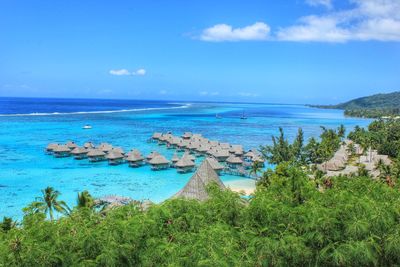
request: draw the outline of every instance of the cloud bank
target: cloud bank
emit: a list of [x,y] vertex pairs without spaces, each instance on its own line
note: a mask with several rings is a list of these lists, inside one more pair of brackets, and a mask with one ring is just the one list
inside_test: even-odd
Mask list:
[[119,69],[111,70],[110,69],[109,74],[117,76],[133,76],[137,75],[138,76],[142,76],[146,75],[146,70],[142,68],[139,69],[135,71],[130,72],[129,70],[125,69]]
[[310,15],[299,18],[295,24],[285,27],[281,27],[271,34],[270,26],[263,22],[257,22],[251,25],[240,28],[233,28],[233,26],[226,24],[218,24],[202,31],[200,36],[200,40],[205,41],[219,42],[226,41],[281,41],[304,42],[327,42],[342,43],[350,41],[400,41],[400,0],[348,0],[353,7],[348,9],[334,11],[331,0],[306,0],[306,3],[313,6],[322,5],[328,8],[327,13],[316,15]]

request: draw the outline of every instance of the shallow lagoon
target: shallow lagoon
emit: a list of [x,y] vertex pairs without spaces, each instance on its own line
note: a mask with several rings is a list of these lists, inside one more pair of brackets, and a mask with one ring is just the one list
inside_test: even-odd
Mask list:
[[[345,118],[340,110],[321,110],[298,105],[236,104],[193,103],[183,108],[107,113],[91,113],[38,116],[0,116],[0,216],[12,216],[19,219],[22,215],[21,209],[40,195],[40,190],[51,185],[62,193],[62,197],[70,206],[75,204],[77,192],[88,190],[95,196],[115,194],[131,197],[135,199],[149,199],[156,202],[164,201],[183,187],[192,174],[177,174],[176,170],[153,171],[147,166],[139,168],[129,168],[126,164],[117,166],[109,166],[106,162],[90,163],[86,160],[77,161],[72,158],[56,158],[44,154],[43,150],[48,143],[73,140],[80,144],[90,140],[95,143],[106,142],[123,147],[126,151],[136,147],[146,156],[150,151],[157,150],[170,159],[174,151],[147,141],[154,131],[162,132],[171,131],[176,134],[190,131],[203,134],[205,137],[235,144],[242,144],[247,149],[254,148],[271,142],[271,135],[276,135],[279,127],[283,127],[289,138],[293,138],[299,126],[303,128],[306,137],[317,136],[321,131],[320,126],[336,127],[342,123],[349,129],[356,125],[365,126],[370,120]],[[224,182],[243,178],[225,175],[221,177]],[[94,127],[89,130],[81,129],[86,123]],[[248,119],[244,120],[239,119],[244,111]],[[216,119],[217,112],[223,119]]]

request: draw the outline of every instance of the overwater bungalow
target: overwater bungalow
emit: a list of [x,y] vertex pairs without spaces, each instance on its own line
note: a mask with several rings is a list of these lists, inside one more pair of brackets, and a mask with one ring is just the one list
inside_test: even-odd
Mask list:
[[149,163],[151,166],[152,170],[161,170],[169,168],[169,166],[170,162],[163,156],[162,155],[158,155],[154,157],[149,161]]
[[211,165],[214,170],[215,171],[220,175],[224,169],[224,166],[218,162],[215,158],[209,157],[207,159]]
[[108,143],[101,143],[98,147],[98,149],[106,153],[107,153],[113,149],[112,145]]
[[185,152],[183,156],[187,157],[189,160],[195,161],[196,157],[192,155],[188,152]]
[[203,201],[208,199],[207,186],[208,184],[213,182],[217,184],[221,189],[225,189],[224,185],[210,163],[210,161],[207,157],[202,163],[195,173],[184,187],[171,198],[173,198],[198,199],[196,200]]
[[187,147],[190,151],[191,153],[195,153],[197,149],[200,145],[200,143],[196,141],[197,142],[193,142],[189,143],[188,147]]
[[163,134],[164,135],[160,135],[162,136],[158,138],[158,145],[166,145],[166,142],[168,138],[168,136]]
[[124,162],[124,155],[118,151],[112,150],[106,155],[106,159],[107,159],[109,164],[112,165],[118,165]]
[[152,138],[151,136],[152,141],[158,141],[162,135],[163,134],[159,132],[155,132],[154,134],[153,132]]
[[219,146],[219,142],[217,141],[209,140],[208,143],[210,146],[211,147],[215,147]]
[[197,152],[202,155],[206,154],[207,152],[210,148],[211,147],[207,144],[202,143],[197,149]]
[[105,157],[106,153],[99,149],[92,149],[87,153],[87,157],[88,157],[90,162],[95,162],[102,161],[106,159]]
[[68,141],[66,144],[67,147],[71,150],[72,150],[77,147],[79,146],[74,142],[72,141]]
[[233,155],[230,155],[226,160],[226,162],[229,168],[233,169],[237,169],[238,168],[243,164],[243,160],[240,158]]
[[177,151],[184,151],[186,147],[187,148],[189,145],[189,140],[187,140],[183,139],[177,146]]
[[66,145],[59,145],[53,149],[53,155],[58,158],[65,157],[69,157],[71,149]]
[[120,147],[114,147],[112,150],[112,152],[117,152],[122,154],[123,156],[125,154],[124,150]]
[[131,150],[133,151],[129,152],[126,158],[126,160],[129,164],[130,167],[138,167],[143,165],[144,163],[144,158],[141,154],[140,151],[136,150]]
[[182,139],[179,137],[173,137],[170,143],[170,147],[173,148],[177,148],[180,143],[181,143]]
[[217,150],[216,149],[212,155],[214,157],[220,162],[224,162],[225,161],[230,157],[229,150],[221,149]]
[[189,132],[185,132],[181,137],[186,140],[189,140],[193,135],[193,133]]
[[161,154],[156,151],[152,151],[149,155],[146,156],[146,160],[149,161],[155,157]]
[[88,149],[87,149],[83,147],[78,147],[74,148],[70,153],[74,156],[74,158],[78,160],[82,159],[87,158]]
[[253,158],[257,156],[256,155],[252,150],[250,150],[244,154],[243,157],[245,161],[249,162],[253,161]]
[[231,153],[237,156],[242,156],[243,154],[243,146],[241,145],[232,145],[229,151]]
[[180,159],[176,162],[175,166],[179,174],[180,173],[186,173],[194,170],[195,165],[194,161],[189,158],[188,155],[184,154],[181,159]]
[[53,154],[54,149],[60,145],[56,143],[51,143],[49,144],[48,144],[45,150],[46,154]]
[[174,166],[175,168],[175,164],[179,161],[179,155],[178,157],[177,153],[174,153],[171,160],[173,168]]
[[87,142],[84,144],[84,148],[89,149],[94,149],[95,147],[93,143],[91,142]]

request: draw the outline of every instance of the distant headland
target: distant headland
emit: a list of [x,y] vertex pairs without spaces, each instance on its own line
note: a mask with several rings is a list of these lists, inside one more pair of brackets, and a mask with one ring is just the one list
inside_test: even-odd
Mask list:
[[346,116],[354,117],[375,118],[396,117],[400,116],[400,91],[396,91],[398,92],[376,94],[374,95],[359,98],[335,105],[309,105],[307,106],[327,109],[343,109]]

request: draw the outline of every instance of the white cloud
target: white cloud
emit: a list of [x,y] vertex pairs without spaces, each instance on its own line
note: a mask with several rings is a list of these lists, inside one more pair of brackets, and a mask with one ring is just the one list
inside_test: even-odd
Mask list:
[[146,74],[146,70],[142,68],[140,70],[139,68],[136,72],[132,72],[136,74],[134,75],[144,76]]
[[400,41],[400,0],[348,0],[351,8],[339,10],[334,9],[332,0],[305,0],[310,5],[322,5],[328,8],[323,14],[313,15],[309,15],[299,18],[296,24],[280,28],[276,31],[270,34],[270,28],[266,23],[258,22],[246,27],[240,28],[235,28],[226,24],[219,24],[203,30],[199,40],[216,42],[229,41],[246,41],[250,40],[273,41],[314,42],[329,42],[342,43],[350,41]]
[[203,31],[200,37],[201,40],[206,41],[216,42],[229,41],[243,41],[260,40],[264,40],[268,39],[270,31],[270,27],[266,24],[262,22],[257,22],[253,24],[242,28],[234,28],[230,25],[224,24],[218,24],[204,30]]
[[146,74],[146,70],[142,68],[139,69],[135,71],[130,72],[130,71],[126,69],[121,69],[111,70],[110,69],[109,74],[119,76],[134,76],[132,75],[144,76]]
[[364,41],[368,41],[372,40],[379,41],[400,41],[400,0],[348,0],[356,7],[349,9],[328,13],[321,15],[313,15],[300,18],[299,23],[295,25],[280,29],[276,35],[277,40],[290,41],[308,41],[331,42]]
[[111,70],[108,72],[112,75],[121,76],[127,75],[131,75],[131,73],[126,69],[118,69],[116,70]]
[[202,96],[215,96],[219,95],[219,92],[218,91],[210,92],[206,91],[202,91],[198,93]]
[[306,0],[306,3],[311,6],[325,6],[327,8],[332,8],[332,4],[331,0]]

